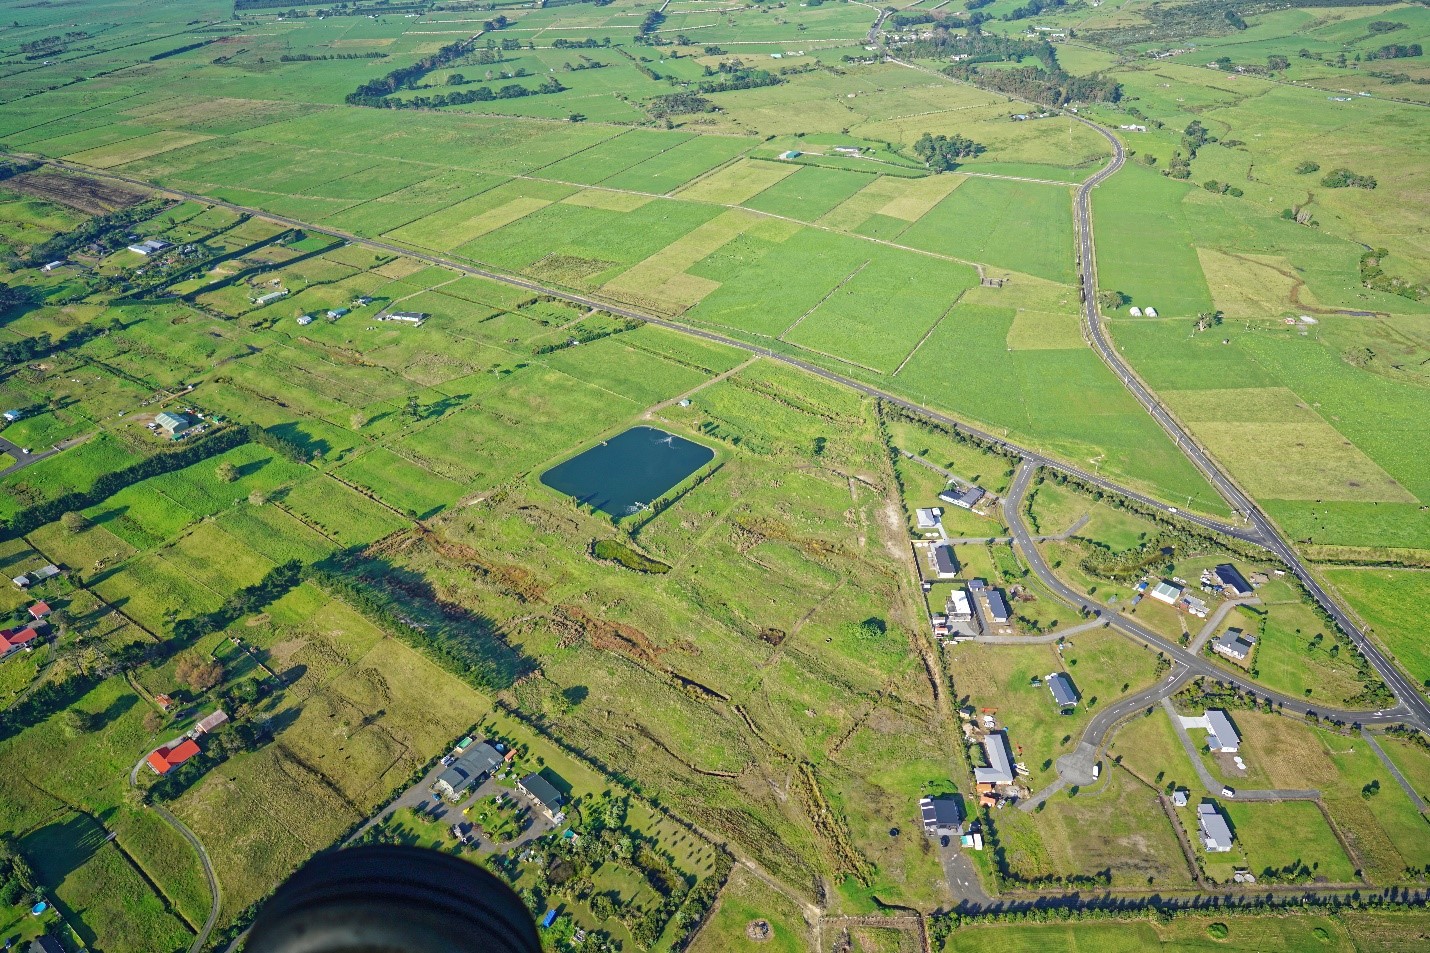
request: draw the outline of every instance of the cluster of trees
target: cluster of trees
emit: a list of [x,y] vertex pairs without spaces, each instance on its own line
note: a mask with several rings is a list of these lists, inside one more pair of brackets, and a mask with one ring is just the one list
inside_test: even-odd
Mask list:
[[37,267],[51,261],[64,258],[73,250],[93,242],[102,241],[112,233],[124,231],[135,223],[153,217],[163,210],[165,203],[157,201],[148,201],[131,207],[91,218],[69,231],[58,233],[42,243],[32,246],[28,254],[20,262],[23,267]]
[[1418,43],[1410,44],[1392,44],[1386,45],[1365,54],[1365,59],[1369,60],[1420,57],[1423,53],[1422,45]]
[[474,40],[464,40],[443,46],[435,53],[408,66],[392,70],[384,76],[361,85],[344,99],[350,105],[378,106],[385,105],[384,100],[399,90],[413,87],[430,72],[453,64],[472,53],[475,47]]
[[665,15],[657,9],[653,9],[646,14],[641,23],[638,30],[638,39],[646,37],[658,31],[665,20]]
[[1382,262],[1389,254],[1388,249],[1378,248],[1363,253],[1360,260],[1360,275],[1363,285],[1369,288],[1399,295],[1414,300],[1418,300],[1430,292],[1425,284],[1415,284],[1401,277],[1388,275],[1383,271]]
[[[549,906],[554,895],[585,903],[597,918],[613,917],[621,921],[641,948],[652,948],[670,922],[688,903],[697,885],[695,879],[679,870],[672,857],[655,839],[628,824],[629,795],[617,793],[579,804],[583,822],[580,839],[561,838],[536,842],[543,861],[525,868],[520,881],[523,897],[534,910]],[[636,872],[658,900],[640,905],[624,902],[618,892],[598,890],[592,877],[607,862]],[[702,892],[700,909],[691,909],[683,920],[703,918],[719,889],[719,879],[713,888]],[[515,861],[504,857],[497,871],[509,877],[515,873]]]
[[1202,187],[1207,191],[1219,194],[1223,194],[1238,198],[1244,196],[1244,190],[1227,183],[1220,182],[1216,180],[1208,180],[1204,182]]
[[280,62],[301,62],[339,60],[373,59],[386,58],[389,54],[383,52],[373,52],[325,54],[309,54],[305,53],[293,54],[285,54],[280,57]]
[[1001,18],[1005,21],[1014,21],[1036,16],[1048,10],[1059,8],[1066,5],[1066,0],[1029,0],[1029,2],[1012,10]]
[[611,46],[610,38],[606,37],[599,42],[592,38],[581,40],[572,40],[561,38],[554,40],[551,46],[555,49],[591,49]]
[[1377,181],[1374,176],[1357,174],[1346,168],[1337,168],[1323,176],[1319,183],[1325,188],[1336,188],[1353,187],[1371,190],[1377,188]]
[[1060,69],[1048,70],[1031,67],[982,71],[975,66],[956,64],[945,69],[946,74],[972,82],[983,88],[1000,92],[1028,101],[1061,108],[1069,103],[1118,102],[1122,95],[1122,85],[1113,79],[1095,73],[1087,76],[1073,76]]
[[1230,0],[1192,0],[1188,3],[1151,5],[1140,11],[1142,22],[1095,30],[1095,43],[1119,48],[1142,43],[1173,44],[1180,40],[1211,36],[1221,36],[1247,28],[1242,14],[1252,12],[1246,2],[1234,3]]
[[653,118],[664,118],[675,115],[714,112],[717,108],[712,101],[694,92],[680,92],[655,97],[647,103],[646,109]]
[[567,89],[556,77],[548,77],[534,89],[517,84],[507,84],[494,91],[488,86],[481,86],[460,92],[440,93],[403,99],[392,97],[385,97],[378,101],[364,104],[389,109],[425,109],[467,104],[558,93]]
[[55,52],[67,44],[88,38],[90,34],[84,31],[70,31],[62,35],[52,35],[33,40],[22,42],[19,47],[21,52],[27,54],[46,54]]
[[779,76],[766,70],[748,67],[739,59],[720,62],[717,67],[713,68],[707,66],[704,71],[705,76],[720,78],[699,83],[698,88],[700,93],[706,94],[756,88],[777,85],[786,81]]
[[0,908],[9,908],[17,904],[22,898],[35,896],[37,885],[35,874],[20,850],[13,835],[0,833]]
[[986,151],[984,146],[968,138],[958,134],[951,136],[939,135],[935,136],[926,132],[914,143],[913,152],[936,172],[948,171],[956,168],[959,159],[974,157]]
[[470,625],[481,627],[481,631],[450,631],[445,627],[426,625],[415,622],[389,594],[379,587],[385,577],[372,573],[355,553],[341,553],[306,571],[308,579],[342,600],[390,634],[422,651],[437,664],[485,691],[498,692],[510,687],[514,677],[497,663],[495,648],[500,639],[489,619],[470,618]]
[[182,469],[226,451],[249,441],[251,430],[239,427],[222,427],[194,438],[189,438],[175,448],[146,458],[122,469],[109,472],[99,476],[89,490],[69,493],[57,498],[31,506],[12,515],[3,523],[3,531],[7,539],[22,535],[61,518],[66,512],[79,511],[100,503],[133,484],[149,478]]
[[[43,331],[30,337],[0,345],[0,364],[7,365],[38,360],[83,344],[110,331],[116,325],[118,318],[107,321],[81,325],[66,332],[57,340],[53,339],[48,331]],[[4,310],[7,293],[19,292],[23,294],[24,289],[10,289],[0,284],[0,310]]]

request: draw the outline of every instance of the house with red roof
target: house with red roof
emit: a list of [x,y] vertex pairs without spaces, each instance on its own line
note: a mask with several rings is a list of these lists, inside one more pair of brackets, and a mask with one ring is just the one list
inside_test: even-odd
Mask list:
[[25,627],[18,629],[0,630],[0,659],[4,659],[14,652],[24,648],[40,636],[39,630],[35,627]]
[[165,775],[188,760],[200,753],[200,748],[193,740],[187,738],[172,747],[161,746],[150,754],[146,760],[152,769],[161,776]]
[[28,611],[32,618],[36,620],[43,619],[51,613],[51,608],[45,601],[38,601],[29,607]]

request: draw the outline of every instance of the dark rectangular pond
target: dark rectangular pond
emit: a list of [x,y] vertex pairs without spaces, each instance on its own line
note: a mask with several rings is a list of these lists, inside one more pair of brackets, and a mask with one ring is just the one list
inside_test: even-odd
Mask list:
[[619,517],[639,511],[714,458],[714,450],[655,428],[640,426],[626,431],[548,470],[540,478],[543,484],[608,514]]

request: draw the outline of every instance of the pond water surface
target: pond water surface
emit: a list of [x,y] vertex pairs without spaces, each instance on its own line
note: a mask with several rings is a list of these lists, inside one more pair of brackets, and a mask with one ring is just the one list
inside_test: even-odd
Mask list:
[[619,517],[639,511],[714,458],[714,451],[702,445],[652,427],[640,426],[626,431],[548,470],[540,478],[543,484],[608,514]]

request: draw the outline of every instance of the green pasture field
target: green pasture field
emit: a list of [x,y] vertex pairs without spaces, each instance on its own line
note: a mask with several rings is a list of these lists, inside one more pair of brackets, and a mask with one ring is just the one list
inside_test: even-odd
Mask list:
[[1329,568],[1323,571],[1337,591],[1369,626],[1376,637],[1418,684],[1430,679],[1430,652],[1424,640],[1424,607],[1430,603],[1430,573],[1420,570]]
[[[981,646],[965,643],[945,653],[960,697],[967,695],[974,706],[995,708],[999,727],[1006,727],[1015,753],[1030,769],[1029,785],[1036,790],[1056,778],[1052,762],[1075,747],[1082,728],[1098,707],[1147,686],[1157,677],[1152,654],[1115,633],[1098,630],[1073,636],[1061,656],[1055,645],[1007,646]],[[1029,684],[1033,677],[1043,678],[1054,671],[1066,671],[1083,698],[1072,716],[1060,715],[1046,686]]]
[[[1129,953],[1158,948],[1200,953],[1221,950],[1266,953],[1299,953],[1306,950],[1359,951],[1360,931],[1340,918],[1316,914],[1294,915],[1290,914],[1268,915],[1259,912],[1255,915],[1218,914],[1180,917],[1166,924],[1155,921],[1095,922],[1052,924],[978,924],[961,927],[952,934],[943,949],[949,953],[971,953],[992,948],[1072,953],[1094,949],[1100,953]],[[1227,939],[1212,938],[1207,929],[1216,922],[1228,927]],[[1396,923],[1392,930],[1405,928]]]
[[1055,281],[1070,282],[1074,281],[1071,202],[1066,191],[1058,187],[992,179],[972,178],[960,186],[901,235],[902,243],[972,261],[986,261],[995,265]]

